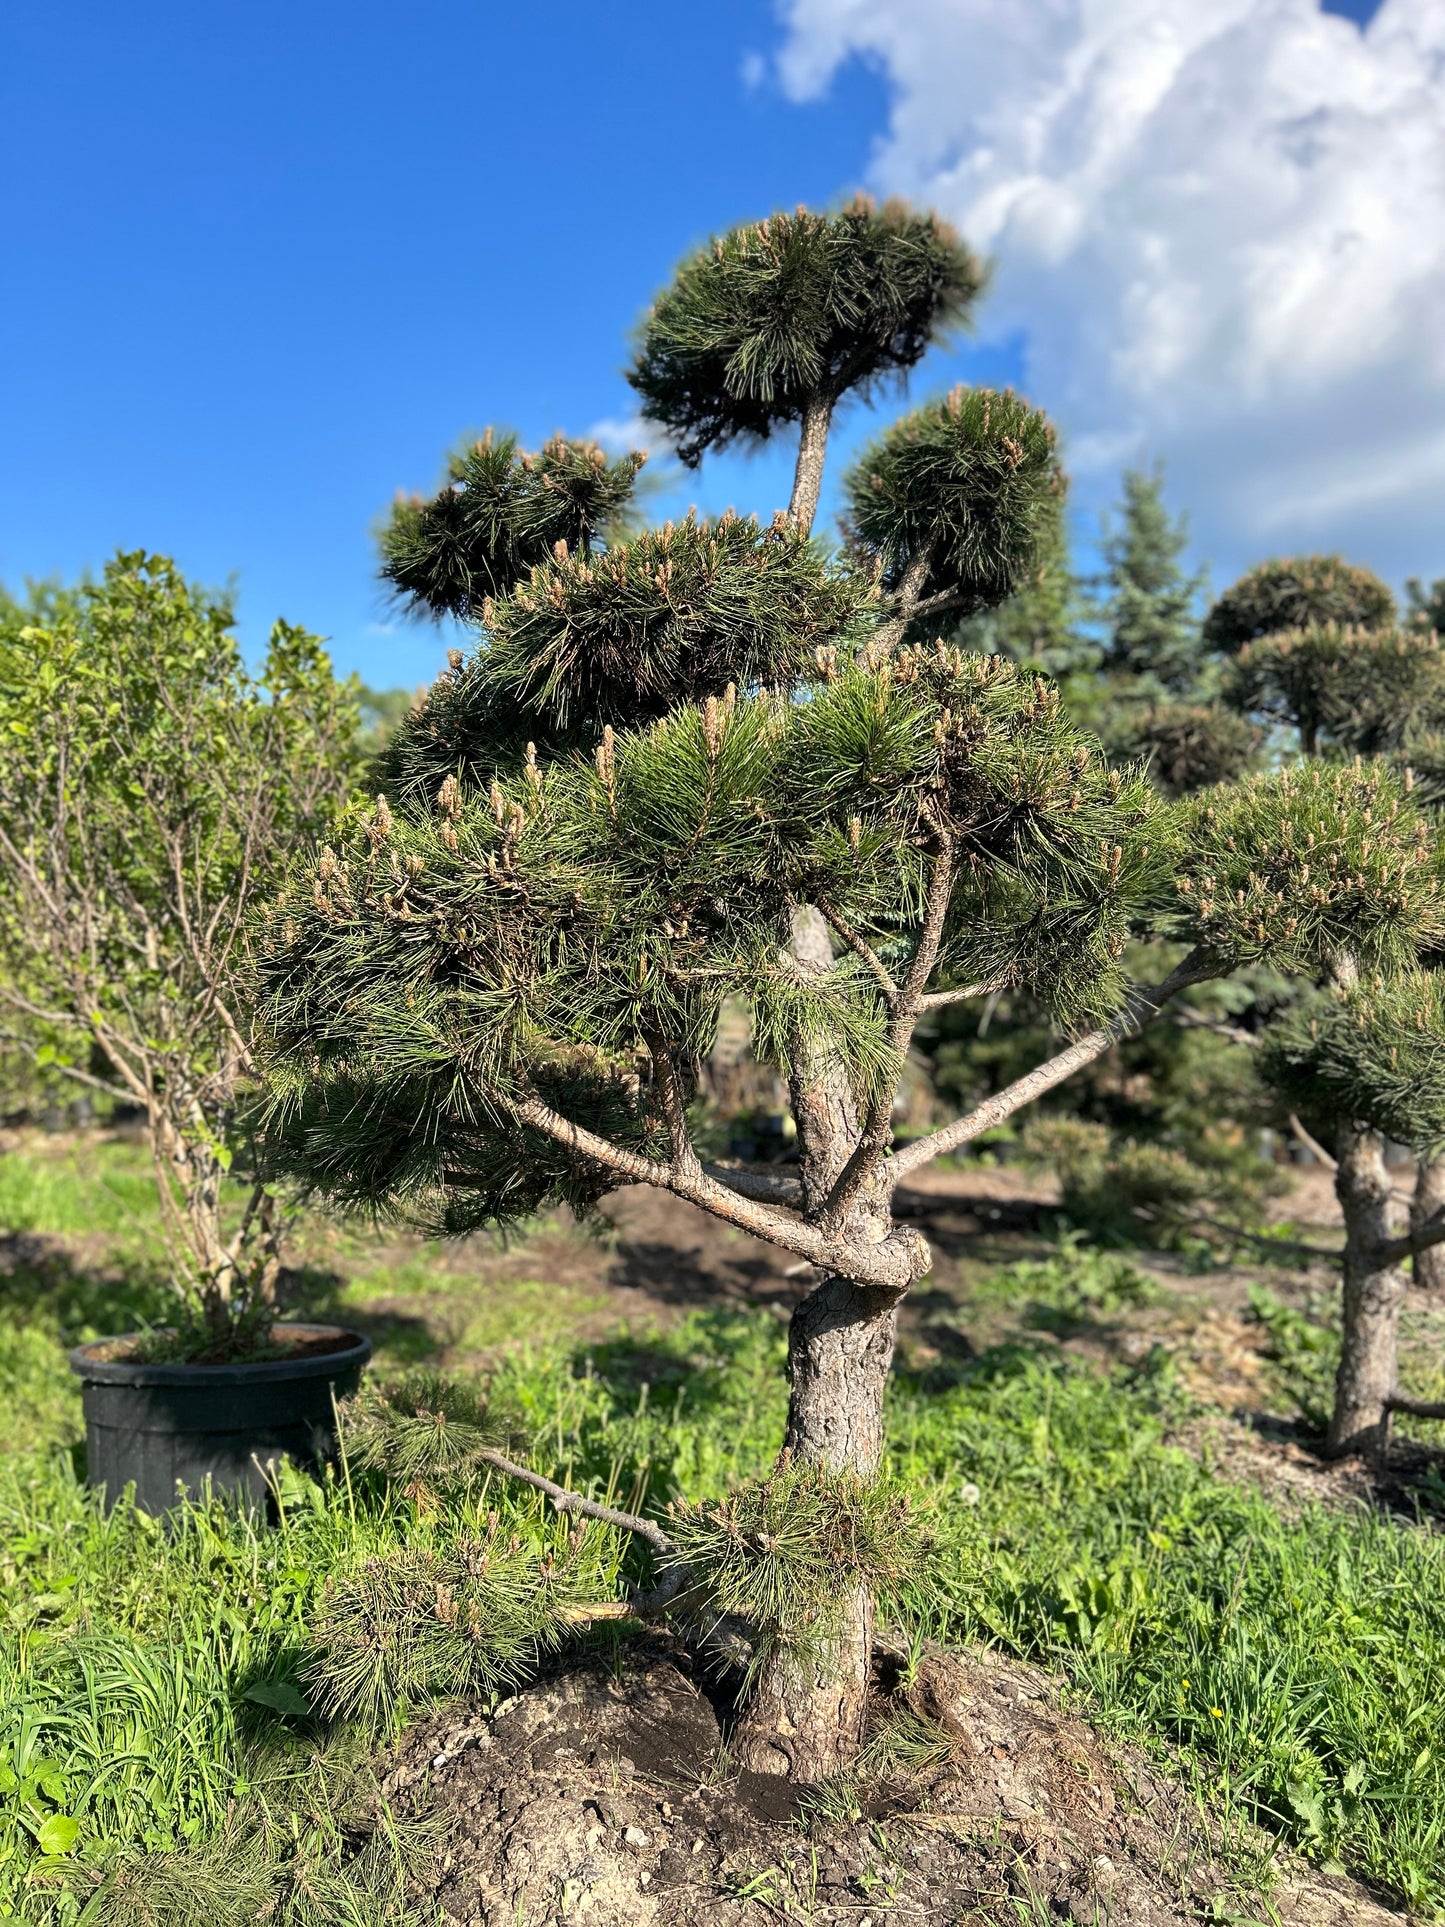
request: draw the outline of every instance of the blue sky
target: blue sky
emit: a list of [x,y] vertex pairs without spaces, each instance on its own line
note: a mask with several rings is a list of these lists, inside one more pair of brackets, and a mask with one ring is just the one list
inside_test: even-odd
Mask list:
[[[143,0],[130,7],[83,3],[7,8],[0,26],[0,145],[7,297],[0,306],[3,460],[0,464],[0,581],[94,570],[117,545],[166,551],[203,581],[238,579],[244,634],[253,645],[277,613],[331,635],[338,662],[378,684],[415,683],[435,673],[446,638],[390,619],[374,584],[370,528],[396,489],[431,486],[448,443],[490,421],[514,425],[528,440],[631,413],[621,372],[634,319],[682,251],[715,228],[783,204],[828,202],[876,175],[897,81],[885,58],[845,58],[812,98],[774,76],[782,25],[762,0],[704,9],[637,0],[610,11],[565,0],[541,10],[469,0],[415,0],[409,5]],[[787,488],[782,454],[720,462],[669,489],[669,500],[772,509]],[[1013,321],[989,328],[984,339],[927,365],[920,392],[954,379],[1016,380],[1028,373],[1025,332]],[[1188,504],[1191,477],[1173,467],[1173,494]]]

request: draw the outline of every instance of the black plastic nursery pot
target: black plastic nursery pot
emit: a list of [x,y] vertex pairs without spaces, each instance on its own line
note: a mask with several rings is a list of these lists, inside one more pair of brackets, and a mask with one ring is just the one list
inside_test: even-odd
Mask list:
[[192,1498],[209,1491],[237,1496],[259,1509],[265,1507],[276,1464],[285,1455],[300,1464],[317,1465],[336,1451],[334,1402],[354,1392],[372,1349],[368,1338],[340,1327],[297,1323],[276,1326],[274,1340],[291,1354],[262,1362],[231,1365],[145,1364],[128,1360],[129,1336],[96,1341],[71,1351],[70,1368],[82,1379],[90,1485],[103,1488],[108,1509],[133,1482],[137,1507],[155,1516],[177,1505],[181,1488]]

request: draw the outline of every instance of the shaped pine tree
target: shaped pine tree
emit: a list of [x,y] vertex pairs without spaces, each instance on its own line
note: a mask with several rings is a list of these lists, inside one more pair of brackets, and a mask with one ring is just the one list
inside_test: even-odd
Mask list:
[[[1285,1024],[1263,1054],[1265,1077],[1299,1112],[1329,1119],[1324,1134],[1335,1142],[1337,1190],[1348,1233],[1343,1263],[1343,1340],[1328,1446],[1333,1453],[1384,1450],[1396,1387],[1399,1307],[1405,1284],[1404,1257],[1410,1255],[1417,1284],[1445,1283],[1445,1246],[1430,1240],[1445,1206],[1441,1119],[1424,1061],[1441,1046],[1438,997],[1428,979],[1398,995],[1361,977],[1358,958],[1343,950],[1332,959],[1327,973],[1338,1005],[1311,1003],[1304,1018]],[[1238,712],[1286,736],[1307,755],[1385,757],[1414,789],[1412,764],[1420,754],[1429,765],[1445,714],[1445,651],[1433,630],[1393,627],[1393,600],[1378,579],[1335,558],[1308,558],[1301,562],[1261,564],[1221,598],[1205,625],[1218,633],[1249,634],[1225,671],[1225,696]],[[1410,1235],[1406,1235],[1384,1158],[1384,1134],[1414,1149],[1421,1158]],[[1415,1103],[1390,1067],[1391,1062],[1420,1069]]]
[[[813,1265],[817,1279],[792,1319],[786,1466],[865,1487],[881,1470],[884,1402],[900,1299],[931,1267],[926,1240],[892,1208],[898,1182],[998,1123],[1149,1020],[1176,990],[1266,956],[1314,976],[1341,945],[1388,972],[1440,925],[1434,881],[1396,882],[1419,848],[1409,808],[1374,823],[1370,790],[1261,783],[1181,819],[1136,772],[1111,770],[1042,677],[926,639],[931,617],[994,603],[1029,576],[1062,485],[1049,424],[1017,397],[965,391],[904,418],[863,455],[845,485],[852,545],[835,554],[810,540],[830,417],[841,400],[909,367],[965,309],[981,278],[970,256],[930,217],[857,205],[834,217],[797,214],[735,231],[688,260],[646,324],[634,380],[691,460],[731,439],[801,425],[793,506],[764,522],[727,516],[607,540],[589,515],[539,560],[529,548],[529,459],[508,448],[493,511],[452,502],[404,506],[384,549],[393,581],[419,581],[427,607],[468,609],[479,637],[396,735],[380,795],[272,916],[265,960],[277,1133],[319,1189],[454,1231],[565,1201],[581,1209],[620,1184],[655,1185]],[[734,1754],[754,1768],[812,1781],[844,1765],[859,1745],[872,1647],[873,1601],[863,1575],[843,1586],[825,1637],[769,1649]],[[921,1015],[943,1004],[1014,986],[1035,993],[1074,1039],[976,1110],[901,1150],[891,1144],[895,1082]],[[755,1052],[787,1081],[799,1142],[797,1171],[703,1164],[689,1127],[696,1077],[726,998],[747,1002]],[[1120,965],[1127,940],[1151,932],[1172,944],[1159,984],[1131,986]],[[1305,837],[1327,842],[1332,862],[1300,882]],[[611,473],[590,451],[565,466]]]

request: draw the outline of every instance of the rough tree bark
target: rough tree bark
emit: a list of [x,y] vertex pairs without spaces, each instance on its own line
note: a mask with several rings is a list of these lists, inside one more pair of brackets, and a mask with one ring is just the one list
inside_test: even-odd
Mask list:
[[1382,1135],[1347,1122],[1340,1132],[1336,1186],[1347,1230],[1343,1266],[1343,1331],[1333,1411],[1326,1438],[1326,1456],[1382,1456],[1388,1443],[1390,1402],[1396,1391],[1399,1315],[1406,1287],[1405,1271],[1385,1248],[1399,1235],[1400,1208],[1384,1158]]
[[791,517],[804,533],[810,532],[816,513],[821,489],[833,405],[832,398],[819,395],[810,400],[802,418],[799,449],[789,510]]
[[[1445,1209],[1445,1153],[1435,1157],[1421,1159],[1410,1210],[1410,1224],[1412,1231],[1418,1232],[1438,1213]],[[1415,1254],[1413,1261],[1413,1282],[1418,1287],[1433,1290],[1445,1288],[1445,1244],[1436,1244]]]
[[[784,1450],[792,1460],[870,1479],[878,1474],[883,1448],[883,1401],[894,1350],[899,1294],[828,1272],[794,1312],[789,1333],[790,1402]],[[766,1659],[735,1741],[734,1755],[743,1768],[813,1784],[849,1765],[861,1745],[873,1644],[873,1603],[865,1585],[845,1601],[836,1632],[803,1650],[781,1648]],[[840,1065],[802,1058],[791,1077],[805,1211],[820,1211],[863,1134],[855,1098]],[[802,968],[821,973],[833,968],[834,956],[827,925],[816,910],[801,906],[792,919],[792,952]],[[889,1233],[888,1203],[870,1191],[859,1196],[840,1231],[845,1242],[878,1243]]]

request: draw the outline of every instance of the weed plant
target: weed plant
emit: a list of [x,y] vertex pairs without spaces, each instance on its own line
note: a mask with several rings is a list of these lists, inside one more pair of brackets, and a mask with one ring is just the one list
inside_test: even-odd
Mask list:
[[[909,1488],[934,1549],[930,1572],[899,1577],[891,1612],[908,1638],[988,1639],[1059,1667],[1097,1718],[1175,1759],[1224,1824],[1253,1816],[1321,1861],[1338,1861],[1426,1912],[1445,1908],[1445,1762],[1437,1746],[1439,1682],[1445,1671],[1445,1541],[1424,1527],[1355,1508],[1285,1514],[1169,1442],[1190,1413],[1165,1364],[1108,1376],[1072,1363],[1029,1334],[956,1367],[894,1382],[890,1474]],[[216,1850],[257,1800],[289,1812],[287,1747],[314,1750],[329,1730],[306,1686],[330,1594],[368,1566],[454,1558],[459,1538],[515,1540],[536,1560],[575,1538],[538,1495],[504,1480],[476,1481],[472,1517],[461,1522],[422,1480],[397,1481],[358,1465],[319,1480],[288,1473],[278,1488],[279,1525],[267,1531],[220,1504],[188,1507],[167,1534],[123,1503],[105,1517],[76,1473],[77,1407],[53,1395],[54,1369],[35,1319],[6,1330],[0,1397],[30,1409],[32,1447],[0,1461],[0,1916],[70,1927],[140,1854],[156,1876]],[[452,1420],[527,1436],[530,1461],[572,1485],[662,1518],[670,1501],[696,1506],[768,1474],[784,1422],[783,1331],[765,1312],[696,1314],[651,1340],[507,1354],[493,1372],[484,1403]],[[1066,1253],[1052,1263],[996,1273],[988,1292],[1085,1314],[1128,1304],[1143,1288],[1121,1260]],[[646,1580],[643,1555],[602,1526],[589,1526],[577,1550],[580,1593],[616,1594],[623,1563]],[[416,1685],[398,1677],[377,1691],[399,1718]],[[568,1637],[616,1639],[614,1626]]]

